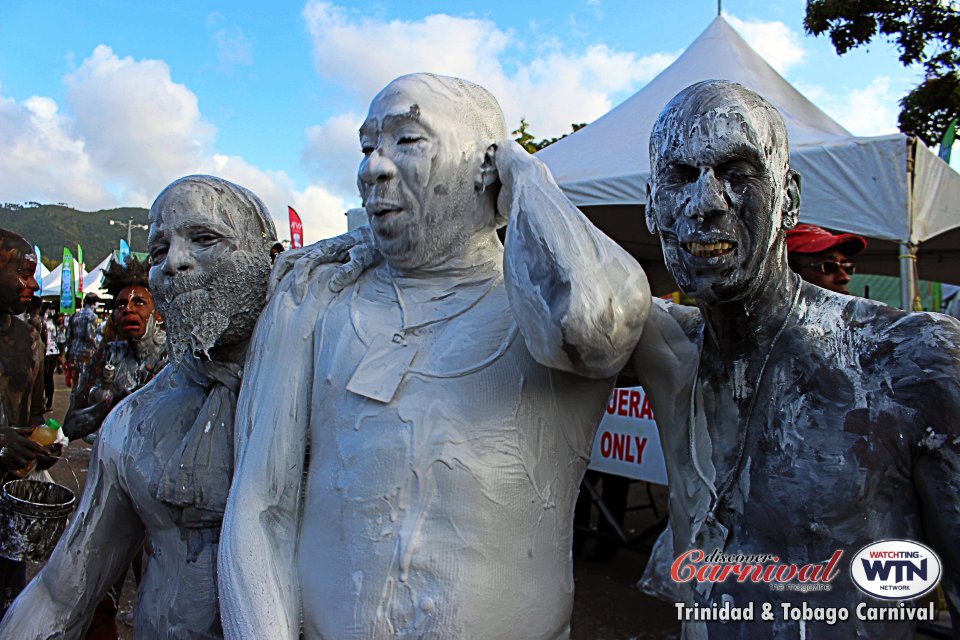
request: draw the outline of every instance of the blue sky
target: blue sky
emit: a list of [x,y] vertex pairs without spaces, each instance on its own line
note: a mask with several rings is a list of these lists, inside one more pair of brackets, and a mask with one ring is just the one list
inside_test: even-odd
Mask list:
[[[716,0],[567,0],[471,3],[448,0],[372,3],[304,1],[165,2],[130,0],[0,0],[0,202],[63,202],[85,210],[124,205],[148,206],[162,187],[182,175],[199,172],[220,175],[251,188],[268,203],[284,235],[287,203],[299,208],[308,242],[345,230],[344,209],[357,205],[355,173],[360,154],[356,131],[375,92],[393,77],[418,70],[461,76],[484,85],[498,97],[512,127],[524,116],[538,138],[567,133],[570,123],[592,121],[646,84],[707,27],[716,14]],[[903,69],[893,48],[881,42],[839,58],[826,38],[805,37],[802,26],[805,1],[725,0],[723,10],[731,25],[793,84],[850,131],[861,136],[895,132],[899,98],[921,78],[919,69]]]

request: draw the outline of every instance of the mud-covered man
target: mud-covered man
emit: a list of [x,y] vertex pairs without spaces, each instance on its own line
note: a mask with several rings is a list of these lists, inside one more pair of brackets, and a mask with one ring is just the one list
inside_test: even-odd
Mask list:
[[[22,469],[32,462],[36,462],[42,467],[50,466],[55,461],[51,454],[56,452],[44,448],[27,438],[34,427],[44,422],[45,403],[43,379],[44,349],[39,335],[26,322],[15,316],[24,312],[30,305],[39,286],[35,278],[37,258],[32,246],[18,234],[0,228],[0,481],[11,479],[10,472]],[[25,584],[25,564],[0,558],[0,617]]]
[[277,238],[267,209],[255,195],[240,186],[212,176],[190,176],[174,182],[159,195],[150,211],[149,247],[153,260],[149,284],[166,326],[170,363],[145,386],[122,401],[104,421],[79,508],[46,566],[21,595],[0,627],[0,638],[80,637],[89,623],[95,607],[126,568],[147,535],[148,557],[134,613],[134,634],[141,638],[220,638],[222,634],[217,603],[216,560],[222,519],[233,468],[233,417],[248,340],[265,299],[270,264],[269,247]]
[[112,334],[118,339],[103,341],[74,389],[63,426],[64,435],[72,439],[87,436],[98,430],[112,407],[128,395],[148,382],[167,363],[166,336],[148,282],[149,265],[129,255],[123,265],[114,262],[103,272],[103,286],[113,299],[113,307],[109,321]]
[[[337,276],[332,266],[320,267],[299,302],[296,270],[281,282],[256,329],[238,411],[241,456],[225,522],[221,559],[221,604],[228,638],[299,638],[314,640],[391,638],[555,640],[568,637],[573,588],[570,556],[573,507],[595,429],[610,392],[616,365],[593,381],[536,364],[518,331],[515,316],[526,311],[514,305],[504,274],[504,250],[495,232],[504,222],[496,197],[550,180],[540,174],[513,182],[497,156],[497,146],[507,135],[502,113],[491,94],[471,82],[417,73],[394,80],[377,95],[359,132],[364,156],[357,175],[371,227],[384,261],[337,294],[330,290]],[[649,294],[642,272],[623,284],[632,303]],[[597,229],[558,216],[558,233],[598,235]],[[605,257],[610,272],[624,273],[628,254],[611,250]],[[603,316],[615,334],[621,323],[641,325],[643,317]],[[573,352],[580,343],[576,327],[567,334]],[[579,286],[571,295],[581,305]]]
[[[800,204],[800,177],[790,168],[786,129],[779,113],[766,100],[739,85],[709,80],[684,89],[662,111],[651,134],[651,190],[646,212],[648,227],[661,238],[666,264],[681,290],[697,298],[697,309],[656,302],[629,365],[650,395],[658,418],[670,485],[670,513],[676,555],[691,549],[748,554],[773,554],[786,564],[825,563],[839,549],[849,558],[864,545],[884,539],[909,539],[929,543],[945,561],[943,586],[950,603],[956,608],[960,513],[960,324],[940,314],[908,313],[875,302],[834,293],[804,282],[787,267],[785,235],[797,222]],[[864,622],[854,616],[855,605],[867,598],[853,585],[845,565],[826,591],[771,591],[769,584],[735,581],[679,585],[688,604],[779,602],[847,608],[851,619],[831,626],[824,622],[787,620],[778,614],[775,621],[684,623],[685,638],[913,638],[912,622]],[[522,329],[547,335],[542,357],[562,363],[566,351],[555,319],[583,313],[564,305],[558,286],[570,277],[563,268],[570,249],[539,232],[546,254],[560,256],[532,280],[527,295],[544,310],[536,324]],[[587,269],[597,288],[617,300],[615,287],[604,268]],[[532,208],[546,224],[553,212]]]

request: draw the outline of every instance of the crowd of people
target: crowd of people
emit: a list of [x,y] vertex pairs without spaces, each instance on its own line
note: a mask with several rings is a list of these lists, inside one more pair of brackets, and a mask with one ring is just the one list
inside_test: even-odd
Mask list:
[[[570,630],[574,509],[597,423],[619,373],[640,381],[655,407],[670,485],[669,507],[673,556],[690,549],[775,555],[798,565],[889,538],[924,541],[942,555],[946,603],[957,613],[960,521],[960,434],[952,417],[960,408],[960,323],[939,314],[908,313],[846,294],[853,257],[865,249],[865,239],[800,224],[800,178],[790,167],[785,125],[773,105],[740,85],[710,80],[684,89],[665,107],[653,130],[647,225],[661,239],[666,267],[695,308],[654,299],[639,265],[568,202],[543,164],[509,139],[499,104],[484,88],[459,79],[418,73],[396,79],[377,95],[359,132],[363,157],[357,178],[370,226],[298,251],[281,253],[269,211],[250,190],[213,176],[187,176],[165,187],[150,209],[150,265],[133,260],[111,266],[104,277],[113,308],[100,324],[92,295],[66,324],[35,303],[37,259],[29,242],[0,230],[0,465],[6,478],[32,461],[40,470],[55,463],[60,450],[28,439],[50,406],[45,378],[64,365],[73,389],[63,431],[72,438],[97,434],[83,497],[50,560],[25,588],[23,562],[0,559],[3,605],[0,638],[116,638],[116,596],[131,563],[139,581],[133,628],[141,638],[568,638]],[[828,637],[910,638],[913,623],[771,619],[726,624],[708,619],[683,622],[687,638]],[[766,584],[703,581],[676,585],[676,597],[691,608],[765,600],[853,607],[865,596],[842,574],[827,592],[771,591]]]

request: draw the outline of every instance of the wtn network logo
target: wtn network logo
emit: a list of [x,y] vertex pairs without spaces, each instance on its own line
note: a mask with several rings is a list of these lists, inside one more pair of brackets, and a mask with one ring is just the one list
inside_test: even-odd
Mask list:
[[858,551],[854,556],[851,563],[851,576],[855,584],[867,594],[884,599],[908,599],[920,596],[934,588],[939,581],[941,574],[941,565],[939,557],[930,549],[923,545],[909,540],[885,540],[870,544]]

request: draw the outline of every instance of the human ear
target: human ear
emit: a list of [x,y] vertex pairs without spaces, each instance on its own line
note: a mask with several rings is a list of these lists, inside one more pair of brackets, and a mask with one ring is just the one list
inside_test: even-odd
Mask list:
[[658,235],[658,230],[653,213],[653,199],[650,185],[649,182],[646,186],[646,194],[645,219],[647,228],[650,233],[654,235]]
[[496,144],[490,144],[484,153],[483,160],[480,167],[475,176],[475,188],[477,192],[482,193],[488,188],[499,182],[499,176],[496,164],[496,155],[497,149]]
[[784,180],[784,197],[782,207],[782,220],[781,225],[783,229],[792,229],[798,223],[800,211],[801,194],[801,181],[799,173],[789,168]]

